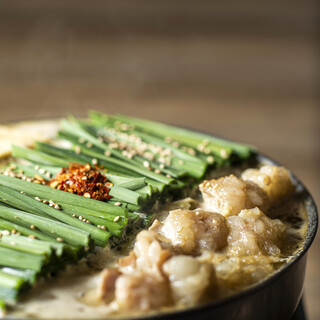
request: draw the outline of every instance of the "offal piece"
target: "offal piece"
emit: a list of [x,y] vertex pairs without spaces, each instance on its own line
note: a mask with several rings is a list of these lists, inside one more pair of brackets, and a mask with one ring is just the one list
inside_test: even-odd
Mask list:
[[100,302],[102,300],[106,302],[110,302],[114,297],[115,285],[116,281],[121,274],[117,268],[110,268],[108,269],[104,269],[101,274],[101,281],[99,282],[99,286],[97,292],[97,298]]
[[240,256],[249,255],[267,255],[279,259],[281,251],[280,252],[281,241],[285,233],[285,226],[279,219],[269,219],[259,208],[253,208],[255,209],[242,210],[238,216],[230,216],[227,220],[230,230],[227,241],[228,241],[228,255]]
[[250,181],[256,184],[266,192],[269,198],[272,205],[275,205],[294,192],[294,187],[287,169],[283,167],[273,166],[269,165],[265,165],[258,169],[248,169],[243,172],[241,176],[243,180]]
[[285,226],[279,219],[271,219],[264,214],[261,210],[255,208],[241,211],[238,216],[231,216],[227,218],[228,225],[230,229],[230,233],[228,237],[228,245],[224,250],[209,257],[214,266],[218,285],[217,286],[222,292],[224,291],[229,294],[228,290],[239,290],[239,288],[245,287],[261,280],[265,278],[274,271],[274,263],[280,262],[281,252],[281,245],[285,235]]
[[191,306],[204,301],[209,294],[210,289],[214,287],[215,283],[215,278],[213,266],[207,263],[202,263],[195,258],[190,256],[179,255],[171,258],[163,264],[163,270],[168,277],[173,298],[176,303],[180,303],[186,306]]
[[162,248],[155,232],[144,230],[139,233],[134,247],[128,256],[119,260],[118,268],[106,269],[101,273],[101,282],[98,289],[100,300],[106,303],[112,303],[113,307],[119,310],[136,310],[145,311],[159,308],[167,305],[171,303],[171,296],[170,289],[167,277],[163,272],[162,267],[165,261],[170,258],[171,254],[169,250]]
[[232,174],[231,175],[217,179],[207,180],[200,184],[199,188],[202,193],[203,199],[203,206],[205,210],[207,210],[219,213],[226,217],[233,215],[237,215],[241,210],[257,207],[264,211],[269,208],[269,200],[265,191],[255,184],[250,181],[245,181]]
[[122,273],[128,274],[132,274],[138,271],[142,273],[150,275],[160,280],[163,279],[162,265],[171,255],[170,250],[166,249],[162,247],[160,241],[158,240],[156,232],[149,230],[150,231],[145,230],[140,232],[137,236],[136,242],[134,248],[130,254],[130,255],[124,258],[119,261],[119,266]]
[[270,257],[262,255],[246,256],[239,257],[235,256],[216,255],[212,261],[214,265],[217,282],[217,287],[222,296],[231,294],[234,290],[236,291],[242,288],[246,287],[263,279],[270,275],[274,270],[274,265],[272,260]]
[[156,221],[151,227],[150,229],[158,232],[160,236],[161,241],[174,248],[175,252],[186,254],[199,254],[203,250],[217,251],[227,245],[227,238],[229,231],[225,218],[221,214],[206,211],[199,209],[193,211],[189,210],[177,209],[170,212],[168,216],[162,224]]
[[138,274],[123,275],[118,278],[115,284],[115,299],[113,303],[121,310],[135,310],[144,311],[153,310],[171,304],[170,288],[167,281],[161,281],[155,277],[141,273],[142,274],[136,273]]

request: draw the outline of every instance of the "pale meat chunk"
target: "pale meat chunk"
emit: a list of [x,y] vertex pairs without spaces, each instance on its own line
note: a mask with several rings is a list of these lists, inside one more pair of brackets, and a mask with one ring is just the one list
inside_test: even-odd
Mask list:
[[217,287],[219,288],[219,292],[222,296],[227,295],[242,288],[257,282],[265,278],[271,274],[274,270],[274,261],[267,256],[261,255],[257,255],[253,256],[245,256],[241,257],[233,256],[228,257],[224,256],[223,257],[215,256],[212,262],[214,264],[217,281]]
[[228,237],[228,255],[240,256],[249,255],[267,255],[276,258],[280,258],[280,248],[281,242],[285,234],[285,225],[280,220],[268,218],[262,211],[255,207],[254,209],[242,210],[238,216],[230,216],[227,220],[230,230]]
[[204,210],[207,210],[220,213],[226,217],[233,215],[237,215],[241,210],[257,207],[263,210],[267,210],[269,207],[269,200],[265,191],[255,184],[251,182],[245,181],[231,174],[231,175],[217,179],[207,180],[200,184],[199,188],[202,193]]
[[100,279],[99,285],[97,291],[97,298],[99,301],[103,300],[107,302],[111,301],[114,297],[115,285],[116,281],[121,274],[118,269],[114,268],[109,268],[111,269],[104,269],[101,274]]
[[136,273],[137,274],[123,275],[118,278],[115,284],[115,298],[114,302],[120,310],[135,310],[144,311],[153,310],[171,304],[171,297],[169,285],[167,281],[160,281],[155,277],[149,275]]
[[207,263],[202,263],[195,258],[190,256],[179,255],[171,258],[164,263],[163,267],[164,273],[168,276],[173,298],[175,302],[188,306],[194,305],[201,302],[204,302],[209,293],[210,289],[215,285],[214,271],[213,266]]
[[170,212],[168,216],[163,223],[155,222],[154,224],[150,229],[157,231],[160,235],[159,237],[161,241],[174,248],[175,251],[179,253],[195,255],[200,253],[203,250],[215,251],[220,249],[227,245],[227,237],[229,232],[226,220],[223,216],[219,214],[198,209],[194,211],[178,209]]
[[128,257],[127,257],[119,261],[119,266],[122,273],[129,274],[136,273],[137,271],[146,274],[151,275],[156,278],[161,279],[163,278],[162,267],[163,263],[171,256],[170,250],[162,248],[160,241],[158,240],[156,232],[144,230],[140,232],[137,236],[136,242],[133,250]]
[[292,182],[290,178],[290,174],[286,168],[276,166],[266,165],[258,169],[248,169],[243,172],[241,176],[243,180],[250,181],[256,184],[266,192],[269,198],[272,205],[276,204],[294,192],[294,187]]

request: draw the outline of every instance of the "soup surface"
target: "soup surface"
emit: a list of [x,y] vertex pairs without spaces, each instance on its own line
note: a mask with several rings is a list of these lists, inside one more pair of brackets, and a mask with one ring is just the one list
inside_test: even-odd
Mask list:
[[12,317],[77,319],[137,316],[185,308],[230,296],[265,279],[288,262],[301,245],[306,233],[307,219],[303,203],[295,190],[285,169],[259,164],[260,169],[230,169],[215,173],[198,187],[190,191],[188,197],[177,201],[159,204],[153,208],[154,218],[150,228],[141,232],[130,240],[125,248],[115,249],[97,247],[93,253],[76,265],[70,266],[57,276],[40,281],[7,316]]

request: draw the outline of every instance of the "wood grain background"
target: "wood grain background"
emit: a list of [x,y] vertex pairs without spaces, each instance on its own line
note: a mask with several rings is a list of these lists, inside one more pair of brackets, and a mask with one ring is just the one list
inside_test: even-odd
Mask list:
[[[222,1],[135,0],[121,1],[49,1],[43,0],[17,1],[1,0],[0,8],[0,122],[29,118],[40,118],[64,116],[70,113],[82,115],[90,108],[112,113],[123,113],[171,123],[205,131],[256,145],[262,151],[284,164],[301,178],[320,204],[320,117],[318,89],[319,72],[318,15],[318,3],[314,1]],[[310,251],[304,296],[309,320],[320,319],[320,257],[319,236]]]

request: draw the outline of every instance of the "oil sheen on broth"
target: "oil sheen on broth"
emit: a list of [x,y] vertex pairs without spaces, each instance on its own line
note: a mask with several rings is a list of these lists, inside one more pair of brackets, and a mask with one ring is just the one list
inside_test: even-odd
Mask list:
[[[240,176],[239,171],[219,173],[225,177],[205,181],[200,185],[201,195],[196,192],[190,192],[190,197],[159,206],[155,213],[155,220],[150,229],[139,233],[137,240],[120,252],[116,250],[96,248],[95,252],[75,266],[69,266],[66,271],[50,279],[43,279],[18,305],[9,317],[81,319],[88,318],[126,317],[146,313],[155,313],[188,307],[225,297],[238,292],[268,277],[291,259],[304,240],[307,228],[307,215],[301,197],[283,179],[282,172],[276,167],[267,166],[254,171],[247,170]],[[142,291],[137,284],[142,278],[146,279]],[[158,293],[148,287],[158,288]],[[150,296],[146,301],[143,295]],[[152,300],[153,293],[157,299]],[[168,298],[164,296],[169,292]],[[138,293],[134,290],[138,287]]]

